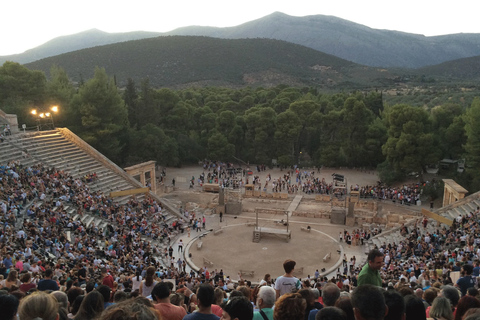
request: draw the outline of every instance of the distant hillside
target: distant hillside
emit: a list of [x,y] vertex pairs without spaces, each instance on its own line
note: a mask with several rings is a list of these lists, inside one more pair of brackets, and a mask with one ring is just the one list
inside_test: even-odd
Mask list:
[[317,15],[302,17],[289,16],[278,11],[268,16],[230,28],[193,27],[180,28],[167,33],[173,35],[195,35],[210,36],[222,38],[268,38],[282,40],[306,46],[322,52],[328,53],[347,60],[370,66],[395,67],[403,67],[414,68],[441,63],[450,60],[480,55],[480,34],[455,34],[442,36],[426,37],[422,35],[394,31],[374,29],[333,16]]
[[135,32],[121,33],[108,33],[96,29],[92,29],[79,33],[55,38],[35,48],[28,50],[24,53],[5,56],[0,56],[0,64],[3,64],[6,60],[18,62],[22,64],[31,62],[48,57],[58,55],[64,53],[97,46],[145,38],[156,37],[161,33],[139,31]]
[[446,78],[451,79],[474,80],[480,80],[480,56],[476,56],[474,57],[466,58],[445,62],[441,64],[433,66],[426,67],[418,69],[419,73],[427,74],[430,76],[434,76]]
[[55,55],[80,49],[124,41],[163,35],[181,35],[214,37],[226,39],[262,38],[282,40],[308,47],[323,52],[357,63],[370,66],[417,68],[441,63],[452,60],[480,55],[480,34],[456,34],[432,37],[395,31],[373,29],[365,26],[332,16],[316,15],[301,17],[295,17],[278,12],[234,27],[225,28],[203,27],[195,26],[180,28],[167,33],[139,32],[134,32],[123,34],[110,34],[96,30],[90,30],[79,34],[57,38],[41,46],[18,55],[0,57],[0,63],[9,60],[24,63]]
[[196,85],[203,86],[208,85],[231,86],[259,85],[266,86],[281,84],[300,86],[311,85],[327,87],[334,86],[338,88],[345,86],[352,87],[381,86],[386,83],[390,83],[394,77],[389,72],[363,66],[308,48],[283,41],[267,39],[246,39],[232,40],[204,37],[178,36],[169,36],[138,40],[86,49],[40,60],[26,65],[30,69],[44,70],[47,74],[53,64],[63,67],[75,82],[92,77],[95,66],[104,67],[109,75],[115,75],[119,86],[123,86],[129,76],[136,81],[149,77],[152,86],[159,87],[163,86],[172,87]]

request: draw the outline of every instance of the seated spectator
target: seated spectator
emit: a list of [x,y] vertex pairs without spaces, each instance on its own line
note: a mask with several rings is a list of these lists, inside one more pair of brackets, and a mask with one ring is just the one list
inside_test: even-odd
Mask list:
[[67,293],[60,291],[55,291],[51,293],[56,299],[59,305],[59,308],[63,308],[66,310],[68,310],[69,305]]
[[[69,305],[69,308],[71,308],[76,300],[77,297],[84,294],[84,292],[81,288],[77,287],[72,287],[71,289],[67,291],[67,297]],[[72,311],[70,310],[69,310],[70,312]]]
[[347,320],[347,316],[345,312],[341,309],[336,307],[325,307],[318,311],[318,312],[315,317],[315,320]]
[[94,319],[102,313],[104,309],[104,299],[102,294],[96,290],[94,290],[86,295],[83,299],[78,311],[73,319],[78,320],[89,320]]
[[479,298],[479,290],[476,288],[472,287],[467,289],[467,295],[472,296],[478,298]]
[[405,301],[405,310],[406,320],[426,320],[426,315],[425,308],[423,302],[420,298],[415,295],[408,295],[404,297]]
[[340,290],[336,284],[332,283],[327,283],[322,289],[323,306],[334,306],[336,301],[340,296]]
[[170,301],[170,288],[167,282],[161,282],[156,284],[151,293],[152,299],[154,302],[154,308],[159,311],[163,318],[168,319],[176,320],[180,320],[184,318],[187,313],[185,309],[179,306],[173,305]]
[[306,302],[300,294],[296,293],[288,293],[280,296],[280,298],[276,301],[274,309],[274,320],[303,320],[306,307]]
[[253,320],[273,320],[273,311],[272,307],[274,306],[275,302],[276,293],[274,289],[269,286],[261,286],[258,292],[256,304],[259,311],[254,311]]
[[384,298],[385,298],[385,302],[388,308],[388,312],[384,319],[387,320],[405,320],[405,301],[402,295],[397,291],[393,289],[390,289],[383,292]]
[[438,297],[436,298],[435,298],[430,309],[429,316],[428,320],[429,319],[446,320],[453,320],[453,315],[452,308],[448,299],[444,297]]
[[100,293],[102,294],[104,303],[104,309],[108,308],[108,307],[114,303],[110,302],[111,296],[111,290],[109,286],[105,285],[99,285],[96,290]]
[[310,312],[313,310],[319,311],[316,309],[314,305],[315,299],[313,292],[309,288],[305,288],[298,291],[298,293],[302,295],[306,302],[306,307],[304,320],[308,320]]
[[335,307],[342,309],[345,313],[347,317],[347,320],[355,320],[354,312],[353,311],[353,307],[351,302],[351,298],[349,296],[345,296],[343,295],[339,297],[335,303]]
[[455,312],[454,320],[462,320],[463,317],[467,310],[471,309],[472,308],[480,308],[480,302],[477,298],[470,296],[466,295],[460,299],[457,305],[456,314]]
[[18,280],[18,273],[16,270],[12,269],[11,269],[6,279],[2,280],[0,283],[0,288],[11,290],[15,288],[19,288],[21,284],[20,280]]
[[132,319],[145,320],[160,320],[162,319],[158,312],[152,307],[150,307],[137,299],[131,300],[126,300],[116,304],[104,311],[98,319],[101,320],[128,320]]
[[[197,311],[185,316],[183,319],[186,320],[197,320],[195,319],[204,320],[219,320],[220,318],[216,315],[212,313],[212,304],[214,300],[215,293],[213,288],[210,284],[204,283],[199,286],[197,290],[198,307]],[[253,307],[249,301],[252,311],[253,314]]]
[[70,306],[70,311],[68,314],[68,318],[70,319],[74,319],[78,311],[85,296],[82,294],[83,295],[78,295]]
[[4,294],[0,295],[0,302],[1,318],[5,320],[12,320],[16,319],[17,312],[19,305],[19,301],[15,296],[7,294]]
[[227,297],[225,292],[220,286],[216,288],[215,288],[214,292],[215,298],[214,297],[214,302],[212,305],[212,313],[213,313],[218,316],[221,317],[223,312],[223,309],[220,307],[226,298]]
[[480,320],[480,308],[472,308],[468,310],[467,311],[464,315],[463,320]]
[[222,304],[223,314],[221,319],[230,320],[235,320],[233,319],[242,320],[253,320],[253,306],[250,301],[246,297],[242,296],[237,296],[239,297],[234,297],[230,299],[226,302]]
[[59,290],[59,287],[56,281],[52,280],[53,274],[53,270],[49,269],[48,268],[45,272],[45,278],[38,283],[37,289],[40,291],[44,291],[48,290],[55,291]]
[[127,293],[123,291],[116,291],[114,295],[114,303],[118,303],[127,300],[129,297]]
[[38,292],[24,298],[20,303],[18,311],[19,319],[24,320],[33,320],[39,318],[43,320],[56,320],[59,316],[58,309],[59,309],[57,301],[52,295],[42,292]]
[[355,319],[358,320],[382,320],[388,312],[388,308],[385,303],[385,299],[381,290],[381,289],[373,285],[363,285],[356,288],[353,292],[351,296],[352,305],[354,309]]
[[424,305],[428,304],[428,306],[426,306],[427,309],[429,305],[430,307],[437,296],[438,291],[435,289],[430,288],[426,290],[425,290],[424,294],[423,292]]
[[20,290],[25,293],[29,291],[29,290],[37,287],[36,284],[31,282],[32,278],[31,279],[31,275],[29,272],[25,272],[27,273],[22,274],[20,280],[22,284],[20,285],[19,290]]

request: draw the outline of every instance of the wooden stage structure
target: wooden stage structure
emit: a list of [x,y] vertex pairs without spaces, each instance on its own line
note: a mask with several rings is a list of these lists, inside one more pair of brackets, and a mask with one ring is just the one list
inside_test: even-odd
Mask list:
[[262,227],[255,227],[254,231],[253,232],[253,242],[259,242],[262,236],[262,234],[269,234],[278,236],[283,237],[285,237],[287,243],[291,238],[291,230],[285,229],[274,228]]

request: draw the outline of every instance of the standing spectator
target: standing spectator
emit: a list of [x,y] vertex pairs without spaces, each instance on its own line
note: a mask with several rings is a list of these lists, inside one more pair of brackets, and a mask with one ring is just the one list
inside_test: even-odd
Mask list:
[[365,284],[369,284],[374,285],[380,287],[382,286],[382,280],[379,271],[383,265],[384,254],[376,249],[374,249],[369,252],[367,259],[367,262],[362,269],[358,277],[358,287]]
[[455,286],[460,288],[461,293],[463,298],[467,293],[468,288],[474,287],[475,283],[475,281],[472,275],[473,270],[473,266],[468,264],[464,264],[462,267],[462,275],[464,276],[458,279]]
[[276,296],[277,300],[282,294],[291,293],[301,288],[301,284],[300,280],[293,276],[294,269],[296,264],[296,262],[292,260],[286,260],[283,265],[285,273],[284,275],[277,278],[275,284]]

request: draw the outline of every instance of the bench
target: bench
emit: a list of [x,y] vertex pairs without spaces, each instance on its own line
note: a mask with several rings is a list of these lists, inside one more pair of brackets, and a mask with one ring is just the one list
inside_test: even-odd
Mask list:
[[306,226],[308,227],[301,227],[301,230],[306,232],[310,232],[311,230],[310,226]]
[[256,226],[256,222],[247,222],[246,225],[249,226]]
[[239,270],[241,276],[249,274],[247,275],[251,275],[249,276],[253,277],[255,272],[253,271],[255,270]]
[[215,235],[219,234],[223,232],[223,228],[219,228],[213,231],[214,236]]
[[200,250],[202,248],[203,242],[201,241],[200,240],[197,244],[197,250]]
[[323,259],[324,263],[325,262],[331,259],[331,252],[327,254],[326,254]]
[[213,262],[212,262],[209,260],[205,258],[203,258],[203,262],[205,266],[213,267],[212,266],[214,265]]
[[303,274],[304,268],[305,267],[297,267],[299,268],[295,268],[294,272],[296,273],[294,274]]

